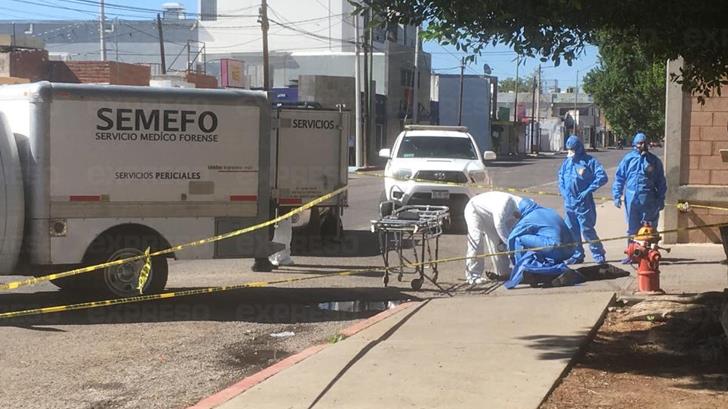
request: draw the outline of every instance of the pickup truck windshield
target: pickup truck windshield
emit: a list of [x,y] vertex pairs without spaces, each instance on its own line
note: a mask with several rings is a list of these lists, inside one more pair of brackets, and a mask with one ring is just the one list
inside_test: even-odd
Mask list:
[[430,137],[418,136],[416,137],[404,137],[400,145],[397,155],[400,158],[437,158],[460,159],[477,160],[477,155],[473,144],[469,138],[451,137]]

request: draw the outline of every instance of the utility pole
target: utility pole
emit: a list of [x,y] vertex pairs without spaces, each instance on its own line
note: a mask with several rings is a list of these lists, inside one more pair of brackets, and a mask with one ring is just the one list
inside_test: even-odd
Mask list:
[[119,57],[118,39],[119,37],[118,33],[116,30],[117,27],[119,27],[118,17],[115,17],[114,24],[115,28],[114,32],[115,32],[114,38],[115,48],[115,61],[117,61],[118,63]]
[[187,52],[187,71],[188,73],[191,72],[192,62],[191,57],[191,53],[190,40],[187,40],[186,44]]
[[[368,21],[368,15],[363,15],[364,25],[362,32],[363,42],[362,46],[363,54],[363,92],[362,123],[362,135],[364,150],[366,153],[366,149],[369,132],[370,124],[369,120],[370,116],[370,108],[369,101],[370,93],[369,70],[368,57],[371,50],[369,50],[368,31],[366,28]],[[363,155],[362,161],[366,164],[366,155]]]
[[419,42],[420,26],[418,25],[416,26],[415,47],[414,61],[413,90],[413,123],[416,124],[418,123],[418,117],[419,105],[418,101],[419,85],[419,63],[418,65],[420,49],[419,48]]
[[460,83],[459,101],[458,118],[458,126],[462,126],[463,99],[463,95],[464,75],[465,64],[464,57],[461,58]]
[[519,81],[519,74],[520,56],[517,56],[516,76],[515,85],[514,107],[514,123],[516,123],[518,119],[517,120],[518,103]]
[[[363,136],[366,147],[372,140],[372,134],[374,134],[375,144],[378,150],[381,146],[377,145],[376,140],[376,127],[375,123],[376,113],[376,108],[372,109],[373,104],[372,103],[376,97],[376,88],[372,89],[371,85],[373,82],[373,64],[374,42],[374,34],[372,22],[373,22],[373,12],[370,7],[369,11],[368,44],[369,51],[368,62],[366,59],[364,63],[369,65],[369,70],[368,77],[365,77],[365,81],[369,84],[370,89],[365,101],[369,113],[368,118],[367,132]],[[363,162],[367,163],[368,159],[365,150]]]
[[356,164],[357,168],[361,168],[364,166],[363,155],[364,148],[362,130],[361,106],[360,63],[360,41],[359,15],[353,15],[354,21],[355,32],[354,36],[355,46],[354,76],[355,80],[355,142]]
[[530,136],[528,139],[530,147],[529,146],[530,153],[533,153],[534,141],[534,132],[536,104],[536,77],[534,76],[532,83],[532,102],[530,124]]
[[100,9],[99,20],[100,44],[100,61],[106,61],[107,57],[106,52],[106,48],[105,29],[104,25],[105,21],[105,17],[104,0],[100,0],[99,5]]
[[261,0],[260,15],[260,22],[262,31],[263,53],[263,87],[265,91],[270,91],[269,70],[269,61],[268,38],[269,23],[268,19],[267,10],[267,0]]
[[157,23],[158,33],[160,48],[161,70],[162,75],[166,74],[166,63],[164,45],[163,32],[161,19],[160,14],[157,14]]
[[537,125],[536,132],[536,152],[538,153],[540,149],[540,138],[541,134],[540,131],[541,130],[540,125],[540,103],[542,83],[541,82],[541,66],[539,63],[538,70],[536,81],[536,88],[537,94],[536,101],[535,116]]
[[579,72],[577,69],[576,74],[576,85],[575,89],[574,110],[574,123],[573,127],[574,135],[577,135],[577,119],[579,115],[579,112],[577,107],[579,90]]

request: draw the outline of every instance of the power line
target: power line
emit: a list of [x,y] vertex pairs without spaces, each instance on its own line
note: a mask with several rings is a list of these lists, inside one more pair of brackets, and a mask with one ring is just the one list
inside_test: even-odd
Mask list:
[[290,30],[295,31],[313,38],[323,41],[335,41],[340,42],[344,44],[355,44],[354,41],[337,38],[333,38],[326,36],[321,35],[304,30],[291,26],[284,24],[270,18],[269,21],[281,27],[286,28]]

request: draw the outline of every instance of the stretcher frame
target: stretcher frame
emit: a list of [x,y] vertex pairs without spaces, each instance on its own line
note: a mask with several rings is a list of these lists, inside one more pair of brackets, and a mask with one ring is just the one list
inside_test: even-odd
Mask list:
[[[420,205],[406,205],[393,210],[391,214],[382,216],[379,220],[371,220],[371,231],[377,234],[385,269],[382,279],[384,287],[388,286],[390,273],[396,270],[398,281],[402,281],[404,274],[414,274],[418,276],[409,282],[414,291],[421,288],[425,278],[436,284],[438,277],[439,237],[442,235],[444,226],[450,217],[448,206]],[[426,275],[424,270],[428,267],[432,269],[432,276]],[[413,215],[417,215],[417,219],[413,219]],[[394,261],[399,265],[393,266]],[[395,253],[393,258],[391,252]]]

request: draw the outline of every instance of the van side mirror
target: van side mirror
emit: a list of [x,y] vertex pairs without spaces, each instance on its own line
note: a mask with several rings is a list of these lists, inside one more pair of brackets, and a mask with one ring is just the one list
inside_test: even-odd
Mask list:
[[379,157],[389,159],[391,156],[391,149],[384,148],[379,151]]
[[483,154],[483,160],[485,161],[489,161],[496,160],[497,156],[495,152],[491,151],[485,151]]

